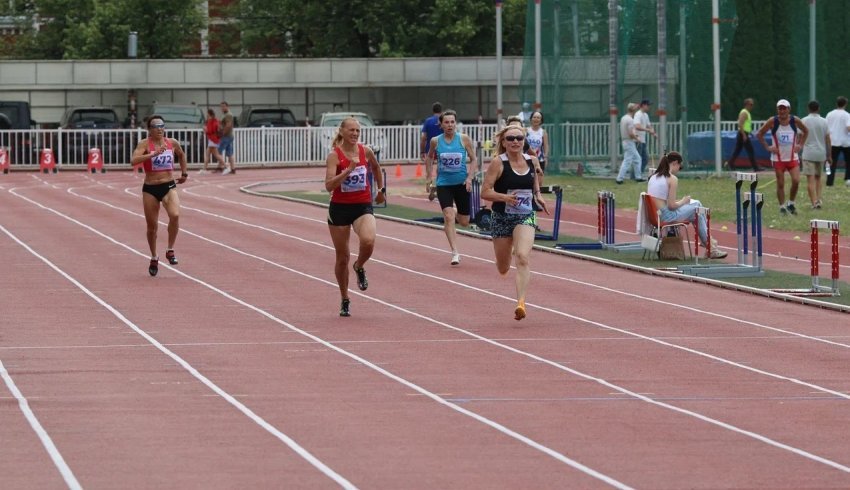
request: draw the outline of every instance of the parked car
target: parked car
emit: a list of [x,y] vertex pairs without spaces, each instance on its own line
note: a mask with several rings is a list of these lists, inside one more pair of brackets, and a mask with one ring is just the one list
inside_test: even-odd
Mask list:
[[61,163],[85,163],[90,149],[97,148],[101,151],[104,163],[128,163],[132,149],[130,134],[120,131],[122,127],[120,120],[116,112],[110,107],[90,106],[92,107],[72,107],[67,109],[61,118],[59,123],[61,139],[54,147],[54,151],[61,151]]
[[188,162],[195,163],[202,161],[206,145],[206,138],[204,134],[205,112],[202,108],[194,104],[166,104],[154,102],[147,117],[154,114],[161,116],[166,124],[166,136],[177,140],[186,153]]
[[11,161],[15,164],[30,164],[38,162],[38,152],[44,146],[42,134],[31,131],[37,123],[31,119],[30,106],[28,102],[22,101],[0,101],[0,130],[10,130],[0,134],[0,147],[5,148]]
[[381,131],[377,129],[374,121],[368,114],[360,112],[328,112],[321,115],[319,125],[321,129],[319,133],[319,142],[320,152],[326,152],[330,151],[332,141],[336,134],[339,127],[343,120],[349,117],[354,117],[360,123],[361,129],[361,142],[370,146],[377,151],[388,147],[386,135]]
[[236,125],[243,128],[252,127],[293,127],[298,125],[295,117],[291,110],[281,107],[259,107],[245,106],[236,121]]

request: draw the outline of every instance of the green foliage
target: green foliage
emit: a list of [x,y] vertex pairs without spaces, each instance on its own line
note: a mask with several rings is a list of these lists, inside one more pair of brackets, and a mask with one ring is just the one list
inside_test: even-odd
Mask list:
[[[127,39],[130,31],[138,31],[138,57],[143,58],[179,58],[191,43],[196,40],[203,21],[199,8],[200,0],[187,0],[176,2],[169,0],[40,0],[27,3],[25,31],[7,54],[24,59],[106,59],[125,58],[127,53]],[[48,19],[37,32],[32,26],[33,18]]]
[[[340,2],[281,0],[241,0],[239,16],[243,47],[250,52],[261,46],[273,45],[281,55],[289,57],[390,57],[413,56],[478,56],[495,54],[495,10],[492,1],[476,0],[353,0],[344,3]],[[523,0],[507,0],[503,6],[503,31],[506,55],[521,55],[525,25]]]

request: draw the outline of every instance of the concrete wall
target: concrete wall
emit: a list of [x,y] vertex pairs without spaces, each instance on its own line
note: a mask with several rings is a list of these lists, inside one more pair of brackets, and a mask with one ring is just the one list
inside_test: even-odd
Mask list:
[[[521,103],[518,93],[523,63],[522,57],[506,57],[499,68],[494,57],[471,58],[326,59],[220,59],[61,61],[0,61],[0,99],[30,101],[35,121],[46,126],[58,122],[66,107],[82,105],[104,105],[113,107],[123,119],[128,111],[128,90],[136,91],[139,116],[144,116],[153,101],[168,103],[191,103],[215,107],[225,99],[237,116],[244,105],[282,105],[290,108],[299,120],[318,120],[321,113],[334,110],[367,112],[380,122],[417,122],[428,115],[434,100],[456,110],[462,121],[495,120],[497,69],[501,69],[503,84],[503,104],[506,115],[519,112]],[[587,86],[580,97],[567,101],[572,111],[590,118],[607,112],[607,57],[565,63],[566,84]],[[638,90],[649,95],[655,91],[651,84],[653,61],[634,59],[632,70],[638,75]],[[675,64],[671,63],[668,68],[674,82]],[[639,80],[645,71],[648,81],[645,87]]]

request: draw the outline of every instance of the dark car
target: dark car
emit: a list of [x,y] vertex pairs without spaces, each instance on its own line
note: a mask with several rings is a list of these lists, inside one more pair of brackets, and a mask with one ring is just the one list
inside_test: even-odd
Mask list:
[[0,135],[0,146],[6,149],[10,161],[14,164],[28,164],[37,163],[39,150],[46,145],[43,144],[44,135],[32,130],[37,123],[31,118],[30,106],[28,102],[22,101],[0,101],[0,130],[4,130]]
[[286,108],[278,107],[259,107],[245,106],[237,119],[237,126],[245,128],[254,127],[292,127],[297,126],[297,121],[292,111]]
[[105,163],[129,163],[129,156],[132,149],[130,134],[121,130],[122,125],[116,112],[111,107],[73,107],[66,110],[60,121],[59,143],[54,150],[61,152],[61,163],[86,163],[89,150],[96,148],[100,150]]

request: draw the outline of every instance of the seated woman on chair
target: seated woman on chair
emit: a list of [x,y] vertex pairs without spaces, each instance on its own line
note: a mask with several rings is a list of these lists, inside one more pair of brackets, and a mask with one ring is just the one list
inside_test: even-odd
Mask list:
[[[677,200],[678,179],[676,175],[681,169],[683,158],[678,152],[669,152],[661,159],[655,172],[650,178],[648,182],[647,192],[653,200],[656,208],[661,211],[661,221],[688,221],[693,223],[697,217],[696,209],[702,205],[698,200],[694,200],[688,195]],[[707,247],[707,227],[704,215],[699,215],[698,230],[700,242]],[[716,240],[712,238],[710,258],[717,259],[726,257],[727,253],[718,248]]]

